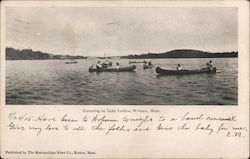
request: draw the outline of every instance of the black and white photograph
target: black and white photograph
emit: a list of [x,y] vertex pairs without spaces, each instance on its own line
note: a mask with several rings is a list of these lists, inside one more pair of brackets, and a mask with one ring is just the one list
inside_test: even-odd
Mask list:
[[12,159],[27,158],[46,158],[57,159],[64,158],[81,159],[114,158],[129,159],[160,158],[164,159],[183,158],[221,158],[225,159],[234,158],[249,158],[249,34],[249,5],[249,1],[225,0],[209,1],[211,0],[183,1],[119,0],[115,1],[97,0],[91,1],[47,0],[13,1],[1,1],[1,56],[0,60],[1,68],[1,101],[1,145],[0,158]]
[[238,7],[232,7],[52,7],[23,7],[7,6],[5,10],[5,39],[6,43],[5,50],[5,75],[5,105],[162,105],[166,106],[171,105],[223,105],[238,106],[238,58],[241,54],[238,50]]

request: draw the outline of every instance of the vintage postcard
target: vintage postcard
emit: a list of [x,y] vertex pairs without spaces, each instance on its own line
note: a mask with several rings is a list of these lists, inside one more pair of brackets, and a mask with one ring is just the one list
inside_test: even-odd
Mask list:
[[11,1],[2,1],[1,6],[1,157],[6,159],[17,158],[249,158],[249,1],[166,1]]

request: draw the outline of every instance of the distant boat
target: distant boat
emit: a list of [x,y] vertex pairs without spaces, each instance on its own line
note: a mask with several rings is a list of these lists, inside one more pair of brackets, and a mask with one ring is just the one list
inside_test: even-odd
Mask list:
[[111,59],[111,57],[99,57],[99,59]]
[[65,64],[74,64],[78,63],[76,60],[72,59],[70,61],[66,61]]
[[151,65],[147,65],[145,64],[143,65],[143,69],[146,69],[153,68],[153,67],[152,63]]
[[73,52],[73,55],[72,55],[70,60],[65,62],[65,64],[77,64],[78,63],[74,58],[73,60],[73,56],[75,53],[75,49]]
[[129,61],[129,64],[138,63],[147,63],[147,61],[143,60],[145,61]]
[[143,69],[146,69],[153,68],[152,62],[150,61],[148,62],[143,64]]

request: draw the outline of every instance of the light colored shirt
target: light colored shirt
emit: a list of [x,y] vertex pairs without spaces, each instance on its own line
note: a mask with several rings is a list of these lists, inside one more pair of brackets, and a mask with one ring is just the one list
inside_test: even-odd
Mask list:
[[178,65],[177,70],[183,70],[183,69],[180,65],[179,67]]
[[98,63],[99,64],[96,64],[97,69],[98,68],[102,68],[102,65]]
[[214,67],[212,63],[209,62],[206,64],[207,68],[212,69]]

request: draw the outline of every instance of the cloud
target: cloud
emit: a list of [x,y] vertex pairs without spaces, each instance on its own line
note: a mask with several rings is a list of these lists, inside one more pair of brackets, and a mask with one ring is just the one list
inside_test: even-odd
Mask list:
[[159,52],[163,52],[175,49],[187,48],[188,49],[196,49],[215,52],[218,51],[232,51],[237,50],[237,29],[237,8],[57,8],[53,7],[47,8],[28,8],[8,7],[6,13],[6,28],[7,34],[6,36],[7,44],[22,48],[29,48],[59,54],[71,54],[74,49],[76,53],[85,56],[101,56],[105,53],[107,55],[125,55],[133,53]]

